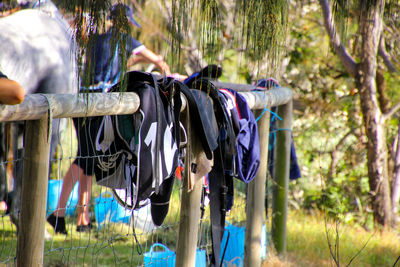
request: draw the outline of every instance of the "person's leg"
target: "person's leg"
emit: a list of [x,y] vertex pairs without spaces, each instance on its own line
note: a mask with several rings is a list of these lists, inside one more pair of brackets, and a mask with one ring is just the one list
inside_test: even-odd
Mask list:
[[92,184],[93,176],[91,176],[83,174],[80,178],[79,183],[79,198],[78,202],[77,219],[77,226],[85,226],[90,225],[89,207],[91,194],[91,188]]
[[83,176],[84,176],[83,171],[79,166],[74,163],[70,166],[70,167],[65,176],[63,180],[63,183],[61,192],[59,200],[57,206],[57,208],[53,214],[58,217],[65,217],[66,208],[69,197],[77,181]]
[[81,158],[77,162],[83,171],[79,179],[79,196],[77,214],[77,232],[89,232],[92,227],[90,220],[89,207],[91,195],[91,190],[94,172],[94,156],[96,155],[94,145],[90,140],[94,140],[98,130],[98,119],[90,118],[86,118],[84,124],[80,121],[80,126],[78,134],[80,142],[78,143],[80,144],[79,149]]
[[60,196],[58,202],[56,210],[46,219],[54,228],[56,233],[59,233],[67,235],[67,232],[65,224],[65,215],[67,203],[70,195],[75,185],[79,178],[79,177],[83,176],[83,170],[77,165],[74,162],[70,167],[63,179],[63,184]]

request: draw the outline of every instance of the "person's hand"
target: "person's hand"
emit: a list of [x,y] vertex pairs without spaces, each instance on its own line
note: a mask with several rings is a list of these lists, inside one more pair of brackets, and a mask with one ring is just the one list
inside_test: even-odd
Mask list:
[[13,105],[22,103],[24,99],[25,95],[25,91],[23,87],[18,83],[16,81],[1,77],[0,80],[0,104],[4,104]]
[[161,73],[166,75],[170,75],[171,73],[170,69],[167,63],[166,63],[161,55],[158,55],[149,50],[149,49],[146,48],[142,50],[137,54],[141,57],[135,62],[144,61],[150,63],[152,63],[158,68]]
[[161,73],[167,75],[167,76],[172,74],[171,73],[171,72],[169,67],[167,63],[162,59],[157,63],[156,64],[159,69],[160,69]]

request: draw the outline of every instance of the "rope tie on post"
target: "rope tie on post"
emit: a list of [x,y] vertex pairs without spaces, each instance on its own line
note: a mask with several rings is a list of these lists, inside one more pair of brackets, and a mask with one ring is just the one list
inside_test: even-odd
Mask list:
[[[267,108],[268,104],[265,100],[265,103],[264,108],[260,115],[256,118],[256,122],[258,122],[258,121],[265,113],[267,111],[275,117],[279,119],[279,120],[283,120],[282,119],[278,114]],[[259,94],[260,96],[261,94],[261,92],[259,91],[253,91]]]
[[52,125],[53,115],[51,102],[49,98],[44,94],[39,94],[41,95],[45,98],[47,102],[49,107],[48,114],[48,129],[47,134],[48,134],[47,138],[47,142],[50,142],[52,133]]

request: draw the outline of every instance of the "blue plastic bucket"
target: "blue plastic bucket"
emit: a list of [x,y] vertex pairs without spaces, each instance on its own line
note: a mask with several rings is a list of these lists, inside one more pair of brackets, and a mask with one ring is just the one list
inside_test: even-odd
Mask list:
[[227,227],[226,225],[221,245],[221,252],[220,257],[222,258],[225,249],[225,254],[223,260],[223,266],[229,266],[234,263],[237,266],[243,266],[244,253],[245,235],[245,227],[238,227],[228,223]]
[[[150,247],[150,251],[145,253],[144,254],[144,266],[150,267],[174,267],[175,265],[176,257],[175,252],[171,250],[167,247],[164,245],[160,243],[155,243]],[[155,251],[153,250],[158,247],[159,247],[163,249],[162,251]]]
[[[221,252],[220,257],[222,258],[224,250],[226,246],[225,254],[223,260],[223,266],[243,266],[244,255],[245,239],[245,227],[238,227],[229,223],[225,228],[225,230],[221,244]],[[266,228],[263,224],[261,235],[261,250],[260,254],[261,258],[265,259],[266,255],[266,248],[267,244],[266,235]]]
[[197,249],[196,253],[195,266],[196,267],[204,267],[208,266],[206,264],[206,251],[204,250]]
[[95,198],[95,216],[99,230],[103,227],[106,222],[123,223],[130,224],[131,210],[126,209],[117,202],[112,193],[108,192],[104,192],[97,198]]
[[[63,183],[63,180],[49,180],[48,183],[47,204],[46,213],[46,217],[48,216],[56,210],[59,198],[60,197]],[[79,182],[77,182],[73,189],[72,193],[69,197],[66,208],[66,216],[72,216],[76,214],[76,207],[78,203],[79,195]]]
[[[149,252],[144,253],[144,266],[149,267],[174,267],[176,259],[176,253],[164,245],[160,243],[154,243],[150,248]],[[197,249],[195,263],[195,267],[206,267],[206,251],[204,250]],[[154,251],[155,247],[159,247],[163,249],[162,251]]]

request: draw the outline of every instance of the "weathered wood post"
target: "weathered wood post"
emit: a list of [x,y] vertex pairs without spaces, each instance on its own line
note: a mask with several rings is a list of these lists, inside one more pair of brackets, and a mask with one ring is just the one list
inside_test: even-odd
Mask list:
[[0,105],[0,121],[16,121],[27,120],[25,132],[25,152],[23,164],[23,176],[21,198],[21,210],[19,224],[17,251],[17,266],[43,266],[44,241],[48,179],[50,145],[49,134],[48,112],[50,102],[52,107],[52,114],[54,118],[113,115],[122,114],[131,114],[137,111],[140,101],[138,95],[134,93],[110,93],[108,94],[94,94],[84,95],[64,94],[44,95],[35,94],[27,95],[23,103],[19,105]]
[[292,100],[287,103],[278,107],[278,114],[282,119],[282,121],[277,120],[277,124],[276,143],[274,159],[274,172],[273,177],[274,181],[273,185],[272,214],[272,221],[271,236],[276,250],[280,255],[286,253],[286,228],[287,208],[288,198],[287,198],[289,178],[290,162],[291,131],[292,111]]
[[[257,174],[254,180],[249,183],[247,196],[246,221],[244,266],[251,267],[261,266],[261,243],[260,243],[262,231],[262,227],[264,220],[264,212],[265,186],[267,174],[269,132],[270,116],[268,111],[258,120],[258,127],[260,151],[260,166]],[[258,110],[254,112],[256,118],[261,115],[262,110]]]
[[50,142],[48,116],[45,116],[38,120],[27,121],[26,125],[24,143],[25,151],[23,163],[23,176],[21,200],[21,208],[18,235],[17,258],[17,266],[43,266],[44,239],[45,229],[46,207],[48,179]]
[[[247,266],[258,266],[261,264],[260,259],[260,253],[261,233],[264,211],[265,185],[267,169],[268,147],[268,136],[265,132],[269,133],[269,119],[267,119],[265,114],[263,120],[259,122],[260,131],[260,135],[267,139],[260,139],[261,152],[266,154],[261,154],[261,165],[257,176],[254,180],[258,179],[258,175],[263,175],[263,177],[253,183],[249,184],[247,208],[247,218],[245,244],[245,255],[244,264]],[[278,124],[278,128],[291,128],[292,101],[293,95],[290,89],[283,87],[279,87],[268,90],[251,85],[241,85],[217,82],[213,83],[219,88],[232,88],[239,91],[245,97],[248,104],[252,110],[260,110],[266,107],[274,107],[279,106],[280,115],[284,121]],[[281,235],[282,229],[286,229],[286,212],[287,200],[287,191],[289,170],[290,150],[290,132],[284,131],[279,138],[275,152],[279,151],[278,156],[280,164],[276,166],[275,170],[279,170],[276,177],[283,179],[283,187],[285,190],[277,190],[273,196],[278,204],[279,208],[275,208],[273,212],[277,210],[280,215],[273,219],[272,235],[276,237]],[[284,236],[278,240],[286,240],[286,232],[284,232]],[[288,143],[286,148],[286,143],[282,144],[282,140],[287,140]],[[253,214],[249,213],[252,208]],[[252,91],[256,89],[261,89],[257,91]],[[280,234],[275,233],[276,231]]]
[[[188,192],[188,172],[190,168],[189,156],[185,156],[185,166],[181,202],[181,208],[179,228],[176,252],[176,267],[182,267],[195,266],[197,244],[198,238],[198,226],[200,218],[200,204],[201,200],[202,184],[201,179],[196,183],[192,191]],[[188,150],[186,154],[190,153]]]

